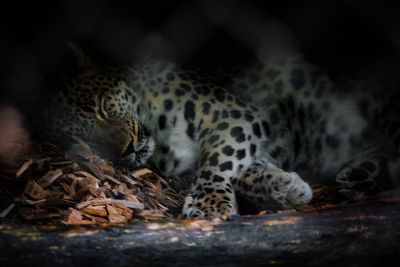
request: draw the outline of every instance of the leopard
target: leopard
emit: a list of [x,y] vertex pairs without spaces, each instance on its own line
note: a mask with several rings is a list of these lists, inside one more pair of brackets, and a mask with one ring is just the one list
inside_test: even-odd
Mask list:
[[276,57],[236,71],[229,75],[204,71],[174,62],[158,61],[147,61],[131,66],[103,67],[96,64],[77,47],[69,45],[77,60],[77,70],[65,80],[53,95],[41,121],[45,129],[45,138],[68,148],[77,137],[85,140],[104,156],[133,168],[150,162],[165,176],[179,176],[190,184],[182,209],[183,216],[189,218],[204,218],[229,217],[239,214],[237,198],[239,194],[259,209],[272,208],[290,208],[309,203],[313,196],[311,184],[315,182],[335,182],[346,197],[357,200],[394,184],[398,166],[398,147],[393,146],[385,132],[380,132],[368,120],[358,102],[345,92],[338,92],[329,77],[298,57]]
[[[330,69],[319,68],[305,60],[302,55],[289,56],[276,56],[265,62],[256,63],[228,74],[226,85],[240,95],[263,109],[269,122],[275,126],[274,133],[268,146],[268,161],[287,171],[295,171],[302,177],[308,177],[306,182],[322,184],[334,184],[346,200],[357,201],[384,191],[399,188],[400,116],[400,110],[396,102],[399,97],[399,81],[393,71],[380,67],[368,67],[355,71],[333,70],[339,78],[332,79],[329,74]],[[265,170],[262,164],[255,164],[244,174],[249,177],[262,176]],[[260,205],[261,201],[253,200],[254,205]],[[247,192],[242,190],[242,193],[251,197]]]

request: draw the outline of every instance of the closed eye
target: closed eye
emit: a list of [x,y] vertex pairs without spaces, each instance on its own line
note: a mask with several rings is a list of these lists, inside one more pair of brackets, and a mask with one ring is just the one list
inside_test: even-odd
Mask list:
[[122,157],[128,156],[129,155],[135,152],[133,141],[134,140],[131,140],[128,145],[124,152],[123,151]]

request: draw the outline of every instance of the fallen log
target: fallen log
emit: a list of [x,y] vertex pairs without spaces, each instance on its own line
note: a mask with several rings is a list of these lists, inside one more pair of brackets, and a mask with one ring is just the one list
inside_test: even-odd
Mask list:
[[319,211],[302,212],[294,211],[258,216],[249,216],[235,217],[231,221],[209,220],[140,223],[109,227],[93,226],[29,226],[0,223],[0,266],[94,266],[98,267],[107,266],[264,266],[271,265],[294,266],[376,266],[396,262],[400,257],[400,202],[394,199],[375,201],[370,203],[345,205]]

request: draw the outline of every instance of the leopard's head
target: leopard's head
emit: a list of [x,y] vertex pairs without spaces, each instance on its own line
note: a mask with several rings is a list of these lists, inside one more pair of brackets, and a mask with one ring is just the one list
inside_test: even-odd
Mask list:
[[77,66],[75,71],[69,74],[60,86],[52,100],[50,107],[46,110],[44,123],[48,126],[45,131],[49,137],[48,139],[64,146],[70,146],[76,137],[88,143],[102,156],[115,162],[119,162],[128,167],[134,167],[147,163],[154,150],[155,142],[139,118],[138,111],[134,105],[140,101],[134,86],[131,81],[133,73],[131,69],[126,67],[107,68],[97,66],[76,46],[69,44],[77,60]]

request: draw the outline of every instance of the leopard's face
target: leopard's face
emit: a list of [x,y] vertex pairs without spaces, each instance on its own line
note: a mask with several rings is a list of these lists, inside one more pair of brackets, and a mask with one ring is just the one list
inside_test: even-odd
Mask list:
[[124,166],[130,167],[130,168],[139,166],[145,164],[153,154],[155,145],[154,139],[149,134],[147,130],[140,121],[134,118],[130,118],[122,121],[98,121],[92,140],[93,140],[94,148],[101,154]]

